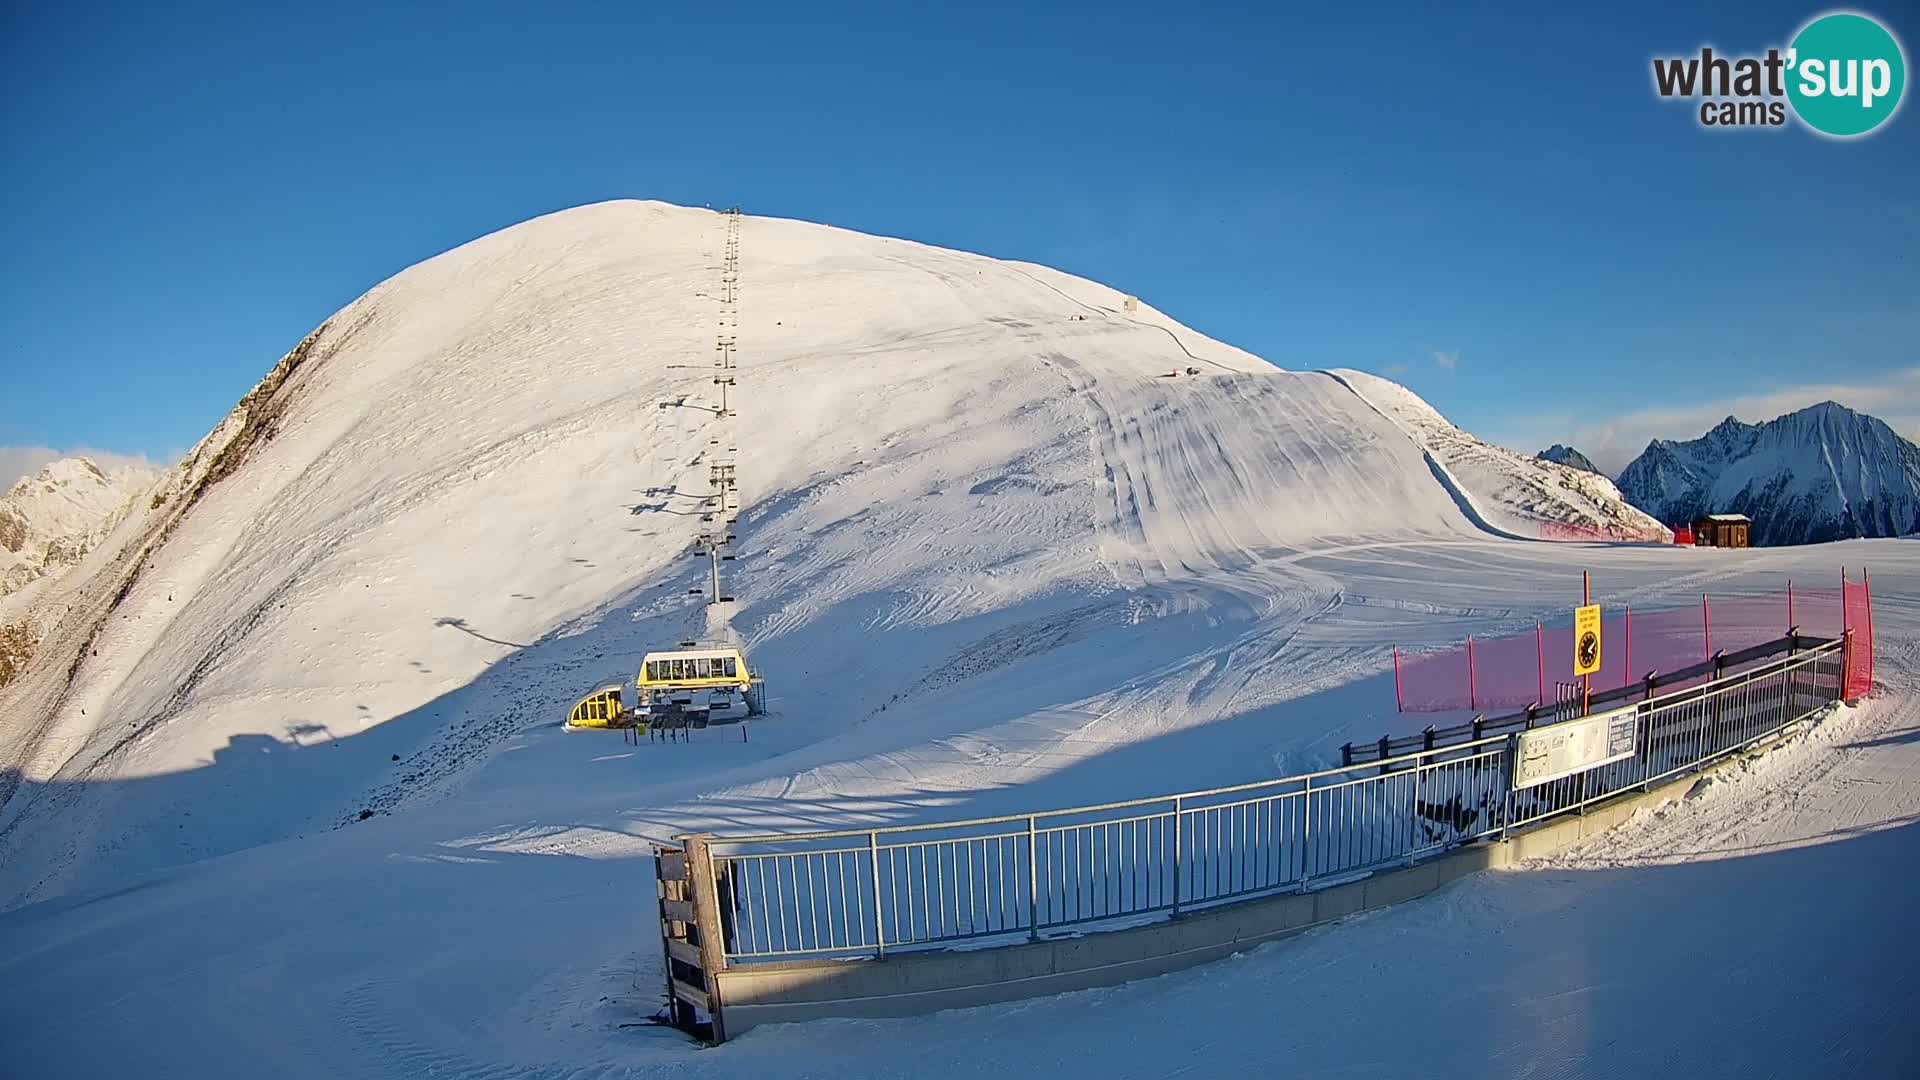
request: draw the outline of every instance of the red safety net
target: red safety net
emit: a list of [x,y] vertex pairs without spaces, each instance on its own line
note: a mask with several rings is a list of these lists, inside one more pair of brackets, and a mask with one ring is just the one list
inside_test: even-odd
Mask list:
[[[1839,639],[1849,628],[1855,632],[1848,670],[1848,699],[1863,695],[1872,684],[1871,609],[1865,582],[1847,582],[1842,589],[1805,589],[1795,586],[1771,595],[1702,596],[1696,605],[1640,611],[1624,607],[1603,612],[1600,670],[1591,679],[1596,690],[1644,680],[1649,674],[1676,671],[1784,637],[1796,625],[1803,636]],[[1412,656],[1396,654],[1396,685],[1400,710],[1407,712],[1483,711],[1552,703],[1557,683],[1573,681],[1573,626],[1570,618],[1517,635],[1474,640],[1455,648]]]
[[1849,701],[1857,700],[1871,691],[1874,666],[1874,658],[1870,583],[1864,576],[1861,582],[1847,582],[1844,587],[1844,615],[1847,629],[1851,632],[1851,645],[1848,653],[1843,696]]

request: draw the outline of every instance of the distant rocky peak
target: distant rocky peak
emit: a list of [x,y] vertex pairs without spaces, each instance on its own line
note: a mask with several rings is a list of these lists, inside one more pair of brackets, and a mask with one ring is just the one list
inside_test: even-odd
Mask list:
[[1591,473],[1604,475],[1601,471],[1589,458],[1573,447],[1557,443],[1535,455],[1540,459]]
[[0,499],[0,596],[10,593],[40,578],[64,572],[82,559],[123,519],[133,499],[151,487],[161,472],[155,468],[135,463],[106,469],[90,458],[72,457],[56,460],[14,483]]
[[1753,519],[1755,543],[1796,544],[1847,538],[1906,535],[1920,525],[1920,449],[1876,418],[1826,400],[1760,424],[1746,424],[1730,416],[1696,440],[1680,441],[1656,440],[1620,474],[1619,489],[1634,505],[1672,524],[1706,513],[1743,512]]

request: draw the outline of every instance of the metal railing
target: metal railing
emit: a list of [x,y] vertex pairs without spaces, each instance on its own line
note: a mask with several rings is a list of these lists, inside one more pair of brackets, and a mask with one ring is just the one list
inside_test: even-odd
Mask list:
[[[1651,699],[1662,689],[1682,688],[1717,679],[1760,661],[1793,654],[1833,639],[1801,635],[1796,628],[1783,637],[1730,653],[1722,650],[1706,660],[1671,671],[1649,671],[1637,681],[1623,686],[1606,688],[1592,693],[1588,703],[1594,708],[1630,703],[1636,698]],[[1446,727],[1429,726],[1422,732],[1400,737],[1383,736],[1374,742],[1342,745],[1342,766],[1373,762],[1418,750],[1429,750],[1532,727],[1559,719],[1556,702],[1538,701],[1524,709],[1493,717],[1477,716],[1473,720]]]
[[1635,704],[1636,750],[1633,756],[1565,778],[1517,790],[1512,787],[1512,735],[1501,735],[1337,769],[1231,787],[1029,814],[863,830],[708,838],[725,956],[729,962],[868,955],[963,942],[1010,944],[1067,927],[1110,928],[1248,898],[1351,880],[1590,804],[1701,766],[1778,733],[1841,698],[1845,642],[1831,640],[1784,659]]

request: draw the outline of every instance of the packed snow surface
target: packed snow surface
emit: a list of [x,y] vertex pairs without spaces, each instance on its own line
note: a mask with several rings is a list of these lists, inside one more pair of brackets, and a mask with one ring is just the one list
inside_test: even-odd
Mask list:
[[[1093,284],[1043,269],[798,223],[749,217],[743,225],[738,326],[719,303],[720,215],[624,202],[563,213],[493,235],[399,274],[335,316],[274,385],[182,466],[219,474],[121,527],[126,555],[100,559],[73,610],[105,611],[84,655],[34,668],[0,705],[18,784],[0,817],[0,1043],[22,1075],[546,1076],[697,1075],[1223,1075],[1282,1065],[1308,1072],[1613,1075],[1613,1061],[1676,1060],[1701,1073],[1752,1060],[1792,1074],[1831,1050],[1784,1027],[1764,1058],[1716,1035],[1662,992],[1707,954],[1740,969],[1731,1008],[1757,1031],[1777,1012],[1822,1033],[1863,1013],[1911,1011],[1910,955],[1816,926],[1810,892],[1916,861],[1900,817],[1913,811],[1911,609],[1881,599],[1888,696],[1834,722],[1860,766],[1813,777],[1833,797],[1763,840],[1826,861],[1800,886],[1790,857],[1727,841],[1712,873],[1645,863],[1667,848],[1661,821],[1593,853],[1591,873],[1559,865],[1470,880],[1438,897],[1206,969],[1106,991],[898,1022],[765,1027],[711,1052],[641,1021],[661,1004],[648,841],[684,831],[897,822],[1051,807],[1271,777],[1324,763],[1342,741],[1420,726],[1394,714],[1388,650],[1521,629],[1572,604],[1585,566],[1602,604],[1680,602],[1705,590],[1770,589],[1871,561],[1878,597],[1911,595],[1920,558],[1888,542],[1748,553],[1517,541],[1572,505],[1381,379],[1280,371]],[[575,696],[630,675],[641,653],[688,635],[737,634],[771,687],[773,716],[668,746],[558,729]],[[709,622],[690,545],[715,458],[737,460],[742,497],[732,623]],[[1757,774],[1675,810],[1702,830],[1757,828],[1742,792],[1792,791],[1803,771]],[[739,381],[723,420],[710,378],[717,334],[738,335]],[[1795,1004],[1805,966],[1824,954],[1846,959],[1817,1009]],[[1858,917],[1891,917],[1898,889],[1861,890]],[[1857,1050],[1866,1069],[1908,1062],[1886,1042]],[[1772,886],[1791,902],[1746,912],[1747,889]],[[1649,931],[1648,889],[1682,930]],[[235,440],[251,448],[236,468],[206,464]],[[1730,905],[1752,920],[1713,939]],[[1594,488],[1589,511],[1627,519]]]

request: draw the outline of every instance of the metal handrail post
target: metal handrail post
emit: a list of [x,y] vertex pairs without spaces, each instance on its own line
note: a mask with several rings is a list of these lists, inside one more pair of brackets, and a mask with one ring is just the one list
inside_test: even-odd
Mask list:
[[1174,855],[1173,878],[1173,898],[1172,913],[1177,916],[1180,912],[1183,855],[1182,850],[1183,829],[1182,824],[1182,799],[1177,795],[1174,800]]
[[874,921],[876,957],[884,958],[885,952],[884,925],[881,904],[880,878],[878,860],[877,832],[870,832],[868,836],[869,842],[870,864],[875,902]]
[[[1424,759],[1416,759],[1414,770],[1412,800],[1409,807],[1408,866],[1413,865],[1416,860],[1416,853],[1420,847],[1418,832],[1421,781],[1424,770]],[[1428,733],[1433,730],[1429,726]]]
[[1517,734],[1507,736],[1507,745],[1501,760],[1501,771],[1504,776],[1504,787],[1503,812],[1499,837],[1501,841],[1507,840],[1513,817],[1514,797],[1514,782],[1516,777],[1515,762],[1519,737]]
[[1302,794],[1302,832],[1300,866],[1300,887],[1303,892],[1307,888],[1310,872],[1311,820],[1311,786],[1312,780],[1310,776],[1305,779]]
[[1038,941],[1039,937],[1039,925],[1037,911],[1037,881],[1039,866],[1037,858],[1036,827],[1035,817],[1030,815],[1027,819],[1027,831],[1029,862],[1029,908],[1030,940]]

